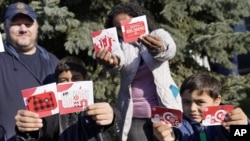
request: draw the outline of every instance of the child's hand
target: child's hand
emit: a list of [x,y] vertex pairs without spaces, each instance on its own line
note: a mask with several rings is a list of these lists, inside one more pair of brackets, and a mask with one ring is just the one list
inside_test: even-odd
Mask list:
[[175,140],[175,136],[173,131],[172,126],[170,123],[162,122],[164,121],[160,121],[158,122],[154,122],[153,125],[153,132],[156,137],[159,141],[173,141]]
[[228,131],[229,133],[230,129],[230,125],[247,125],[248,123],[248,119],[246,115],[242,110],[241,108],[236,108],[233,110],[225,116],[224,122],[223,125]]
[[91,105],[88,106],[86,110],[86,114],[90,116],[95,120],[98,125],[107,125],[111,124],[114,118],[114,113],[112,107],[108,104],[110,103],[103,102],[101,103],[95,103]]
[[40,129],[38,128],[42,128],[43,124],[42,123],[42,119],[39,118],[38,114],[35,113],[27,110],[18,110],[16,117],[15,115],[16,125],[19,131],[23,132],[36,131]]

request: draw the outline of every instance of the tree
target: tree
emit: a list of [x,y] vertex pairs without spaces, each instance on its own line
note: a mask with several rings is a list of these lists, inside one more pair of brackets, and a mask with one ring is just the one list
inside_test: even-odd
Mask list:
[[[241,25],[244,17],[250,17],[250,2],[246,0],[235,0],[231,1],[225,0],[216,0],[212,1],[202,0],[130,0],[136,1],[151,11],[159,25],[170,32],[174,39],[178,48],[176,56],[170,63],[172,75],[179,86],[186,77],[198,71],[208,71],[206,67],[200,65],[194,58],[194,56],[207,57],[211,63],[218,63],[222,66],[228,68],[232,68],[236,66],[229,59],[235,55],[249,53],[250,35],[249,31],[243,32],[235,32],[234,25]],[[106,1],[92,0],[32,0],[25,0],[24,2],[28,3],[37,10],[40,27],[39,43],[55,54],[60,58],[66,55],[75,55],[83,59],[88,66],[91,78],[94,82],[95,86],[95,95],[97,99],[103,99],[115,104],[116,100],[116,95],[119,88],[119,74],[108,74],[96,61],[93,52],[92,40],[90,36],[91,32],[96,30],[103,29],[103,25],[107,12],[116,4],[127,0],[110,0]],[[237,76],[231,75],[227,76],[211,71],[209,72],[222,81],[223,87],[223,98],[225,103],[232,103],[237,106],[248,107],[239,103],[247,104],[250,98],[248,94],[250,90],[250,74],[239,75]],[[15,0],[8,0],[4,1],[0,1],[0,5],[1,9],[0,14],[3,17],[6,6]]]
[[[250,42],[249,32],[235,32],[234,26],[238,24],[242,24],[242,17],[249,17],[249,10],[250,6],[248,1],[236,1],[218,0],[214,1],[196,0],[187,0],[185,1],[181,0],[177,1],[171,0],[166,1],[159,1],[160,5],[165,5],[162,10],[158,18],[163,27],[172,33],[179,48],[177,55],[171,63],[171,68],[175,77],[179,85],[186,76],[198,71],[207,70],[203,66],[199,66],[198,62],[193,59],[193,56],[198,55],[201,57],[207,56],[212,63],[218,63],[224,67],[233,69],[234,65],[230,60],[230,58],[237,54],[245,54],[249,52],[249,40]],[[238,106],[240,100],[246,98],[249,91],[249,75],[241,76],[227,76],[221,75],[215,72],[211,72],[221,80],[223,85],[223,98],[225,103],[232,103]]]

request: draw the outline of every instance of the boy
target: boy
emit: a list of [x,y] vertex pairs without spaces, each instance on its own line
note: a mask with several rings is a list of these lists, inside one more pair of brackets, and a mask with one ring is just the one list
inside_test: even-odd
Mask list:
[[219,81],[213,77],[206,73],[198,73],[188,77],[183,83],[180,89],[180,93],[182,98],[183,110],[183,121],[181,127],[177,128],[171,128],[171,124],[162,122],[157,122],[153,124],[154,130],[154,135],[161,141],[169,141],[173,140],[188,141],[192,140],[193,141],[225,141],[229,140],[230,125],[236,125],[234,124],[243,125],[248,125],[249,121],[246,115],[240,108],[236,108],[226,115],[224,122],[222,126],[205,126],[207,127],[201,125],[202,118],[202,114],[205,107],[210,106],[217,106],[221,104],[221,85]]
[[[63,115],[55,115],[42,119],[38,118],[38,114],[25,110],[19,110],[15,118],[19,137],[23,139],[23,140],[27,140],[31,138],[37,140],[46,140],[77,141],[92,141],[107,140],[111,140],[111,138],[106,130],[113,125],[116,124],[117,114],[113,108],[109,104],[105,102],[95,103],[87,107],[86,112],[74,113]],[[75,57],[71,56],[67,56],[60,60],[56,68],[55,73],[57,83],[80,81],[87,80],[87,71],[83,61]],[[35,131],[39,131],[39,133]]]

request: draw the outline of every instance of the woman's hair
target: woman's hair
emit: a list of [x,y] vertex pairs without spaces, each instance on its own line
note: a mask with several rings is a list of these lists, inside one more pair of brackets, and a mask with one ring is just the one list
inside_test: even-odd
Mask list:
[[71,71],[80,72],[82,74],[83,78],[86,78],[87,80],[87,71],[85,65],[85,63],[80,59],[76,57],[72,56],[67,56],[63,58],[59,61],[59,62],[56,67],[55,72],[56,79],[58,79],[59,74],[65,71]]
[[181,96],[184,92],[184,91],[188,90],[189,93],[191,93],[195,90],[201,91],[200,92],[201,95],[203,92],[207,92],[213,99],[217,98],[221,93],[221,85],[220,81],[219,81],[214,77],[210,76],[208,73],[204,72],[200,72],[192,75],[185,79],[181,86],[180,91]]
[[112,8],[108,15],[104,25],[106,29],[107,28],[114,27],[113,22],[114,17],[119,14],[123,13],[127,14],[132,17],[136,17],[144,15],[146,15],[149,31],[154,31],[152,30],[156,29],[153,16],[152,16],[150,12],[143,7],[138,4],[139,3],[131,2],[123,2],[125,3],[121,3]]

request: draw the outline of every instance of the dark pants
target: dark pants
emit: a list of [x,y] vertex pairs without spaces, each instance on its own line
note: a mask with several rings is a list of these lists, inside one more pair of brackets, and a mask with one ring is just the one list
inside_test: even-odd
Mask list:
[[133,118],[132,121],[131,127],[129,132],[127,141],[157,141],[157,140],[153,134],[153,130],[152,123],[150,118]]

